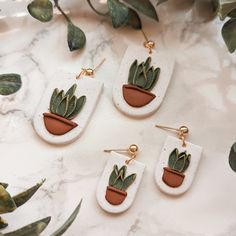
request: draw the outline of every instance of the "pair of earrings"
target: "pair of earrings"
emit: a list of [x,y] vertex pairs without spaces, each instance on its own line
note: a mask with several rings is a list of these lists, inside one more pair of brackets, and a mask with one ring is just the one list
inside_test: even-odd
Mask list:
[[[103,86],[102,82],[93,79],[94,73],[102,64],[104,60],[94,69],[82,69],[82,72],[77,76],[73,86],[71,80],[72,75],[68,74],[62,74],[56,75],[54,79],[50,82],[37,108],[33,121],[35,130],[41,138],[50,143],[55,144],[67,144],[74,141],[81,136],[89,121],[95,109],[101,95]],[[143,32],[145,38],[144,47],[132,46],[128,47],[125,54],[118,72],[118,75],[113,87],[113,100],[115,105],[120,111],[129,116],[138,118],[145,117],[154,113],[158,108],[162,102],[170,81],[174,64],[174,60],[169,56],[167,52],[156,51],[154,42],[148,39]],[[147,58],[143,62],[143,55],[148,54]],[[65,92],[63,88],[68,89]]]
[[[143,163],[138,162],[136,158],[138,151],[138,145],[133,144],[127,149],[117,149],[103,150],[106,152],[111,152],[111,156],[108,160],[97,187],[96,195],[98,203],[105,211],[112,213],[120,213],[125,211],[132,205],[141,182],[145,167]],[[182,126],[178,129],[176,129],[164,126],[156,125],[156,127],[164,129],[173,130],[178,133],[178,138],[168,136],[162,149],[158,163],[155,169],[155,181],[160,190],[171,195],[180,195],[187,191],[190,187],[194,179],[201,157],[202,147],[196,145],[186,141],[186,137],[189,131],[186,126]],[[120,152],[128,152],[131,156],[129,157],[118,153]]]

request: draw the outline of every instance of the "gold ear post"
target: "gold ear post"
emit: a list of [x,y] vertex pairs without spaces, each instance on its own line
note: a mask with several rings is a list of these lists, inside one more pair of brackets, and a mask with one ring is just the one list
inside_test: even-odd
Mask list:
[[187,126],[181,126],[181,127],[177,129],[178,128],[167,127],[169,126],[156,125],[157,129],[158,128],[169,130],[176,131],[178,133],[178,137],[181,141],[182,139],[182,146],[185,147],[186,147],[186,141],[185,141],[187,136],[189,132],[189,130]]
[[149,50],[149,54],[152,54],[152,51],[155,47],[155,42],[151,40],[149,40],[143,30],[141,30],[142,33],[145,39],[145,42],[143,43],[144,47],[148,49]]
[[104,63],[106,59],[104,58],[94,69],[90,68],[82,68],[80,73],[78,73],[80,74],[76,76],[76,79],[80,79],[82,75],[83,77],[83,75],[85,76],[94,77],[94,75],[97,70],[97,68],[98,70],[100,66]]
[[130,145],[128,149],[107,149],[103,151],[109,153],[113,151],[118,152],[128,152],[130,155],[130,159],[125,161],[125,162],[127,165],[133,160],[136,158],[138,150],[138,146],[135,144],[131,144],[133,145]]

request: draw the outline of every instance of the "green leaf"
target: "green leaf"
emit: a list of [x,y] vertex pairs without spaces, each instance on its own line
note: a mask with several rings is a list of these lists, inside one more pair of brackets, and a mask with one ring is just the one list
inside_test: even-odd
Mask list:
[[76,208],[70,216],[66,221],[57,231],[50,235],[53,236],[60,236],[64,234],[74,221],[76,218],[80,210],[80,209],[82,203],[82,199]]
[[177,160],[179,151],[178,150],[176,147],[171,153],[169,156],[168,164],[169,168],[173,169]]
[[[156,68],[154,71],[152,80],[151,80],[149,84],[145,86],[145,89],[150,90],[152,90],[155,86],[159,78],[160,72],[160,68]],[[149,76],[148,74],[147,77]]]
[[223,26],[222,31],[222,35],[225,42],[227,46],[230,53],[233,53],[235,51],[236,47],[236,18],[235,18],[228,20]]
[[2,185],[0,185],[0,214],[2,214],[14,211],[17,207],[14,201],[10,195]]
[[132,85],[133,85],[135,76],[138,68],[138,63],[137,58],[131,65],[129,71],[128,83]]
[[235,173],[236,171],[236,141],[232,146],[230,151],[229,158],[229,164],[231,168]]
[[121,178],[119,178],[121,177],[117,178],[113,186],[113,187],[117,189],[122,190],[123,182]]
[[83,31],[72,23],[73,22],[68,22],[67,29],[67,38],[68,46],[71,52],[72,51],[77,50],[83,48],[85,46],[86,42],[86,37]]
[[117,0],[107,0],[107,2],[109,13],[112,19],[112,23],[114,28],[117,28],[124,25],[128,24],[129,18],[129,11],[128,7],[127,7],[122,3]]
[[56,112],[57,108],[63,99],[64,97],[64,90],[61,90],[58,94],[53,101],[51,111],[54,111],[52,113],[56,114]]
[[6,189],[8,186],[8,184],[3,182],[0,182],[0,186],[1,185]]
[[27,7],[29,12],[31,16],[38,20],[42,22],[47,22],[51,20],[53,16],[53,4],[48,0],[34,0]]
[[151,0],[124,0],[125,2],[129,4],[137,10],[147,16],[157,21],[158,21],[158,18],[155,8],[150,1]]
[[77,86],[76,84],[73,84],[67,92],[66,92],[65,96],[69,95],[70,100],[71,98],[74,94],[76,90]]
[[123,191],[126,191],[130,185],[134,182],[136,178],[136,174],[132,174],[130,175],[124,179],[124,180],[122,188]]
[[0,77],[0,95],[8,95],[12,94],[16,92],[20,89],[22,84],[21,77],[20,75],[12,73],[8,74],[1,74]]
[[115,167],[115,165],[113,169],[113,170],[109,178],[109,186],[113,186],[115,182],[115,180],[116,180],[118,175],[117,174]]
[[141,88],[144,88],[146,84],[147,80],[147,77],[144,66],[143,65],[143,70],[138,74],[136,79],[135,84],[136,85]]
[[191,158],[191,154],[187,155],[185,157],[185,164],[182,170],[181,171],[182,173],[186,171],[189,166]]
[[42,231],[46,228],[49,223],[51,219],[51,217],[46,217],[48,218],[45,218],[30,224],[13,232],[7,233],[3,235],[5,236],[39,236]]
[[68,109],[69,101],[69,96],[67,96],[63,98],[61,102],[58,106],[56,110],[56,114],[62,117],[64,117],[66,114]]
[[118,172],[119,172],[119,178],[120,176],[123,181],[126,174],[127,166],[125,165],[123,166],[122,166]]
[[23,192],[13,197],[13,199],[17,207],[21,206],[22,205],[28,201],[37,191],[43,184],[45,181],[46,180],[42,180],[41,182],[37,184]]
[[76,96],[73,96],[69,101],[68,107],[65,117],[66,118],[70,116],[72,114],[76,107],[77,100]]
[[141,19],[140,18],[136,11],[132,10],[134,9],[129,8],[128,20],[127,25],[128,25],[135,29],[140,30],[142,27]]
[[77,100],[76,107],[71,115],[66,118],[69,119],[70,119],[70,120],[74,118],[79,114],[83,107],[86,101],[86,96],[82,96],[78,99]]
[[59,92],[59,91],[57,88],[55,89],[54,90],[50,100],[50,112],[52,113],[56,113],[56,107],[52,106],[54,105],[54,101],[57,96]]
[[218,5],[218,14],[221,20],[224,20],[230,12],[236,8],[236,1],[234,0],[219,0],[217,1]]

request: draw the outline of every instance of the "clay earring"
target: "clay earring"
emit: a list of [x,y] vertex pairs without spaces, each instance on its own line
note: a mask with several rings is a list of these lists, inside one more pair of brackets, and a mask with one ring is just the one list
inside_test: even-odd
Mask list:
[[173,128],[164,126],[157,125],[155,126],[162,129],[171,130],[177,133],[178,138],[168,136],[165,143],[161,153],[159,161],[156,167],[155,174],[155,179],[158,186],[163,192],[173,195],[178,195],[183,193],[187,191],[190,187],[194,179],[201,157],[202,147],[196,145],[186,141],[186,138],[189,132],[189,130],[186,126],[182,126],[178,129]]
[[[135,160],[138,152],[138,145],[133,144],[127,149],[116,149],[104,150],[104,152],[108,152],[112,154],[109,158],[107,162],[97,188],[96,195],[98,203],[104,210],[110,213],[119,213],[123,212],[129,208],[132,204],[135,198],[138,188],[140,184],[145,167],[145,165]],[[128,157],[122,154],[116,152],[126,152],[130,155]]]
[[102,64],[105,60],[105,59],[94,69],[89,68],[87,69],[82,68],[81,73],[76,76],[76,80],[72,81],[73,75],[69,74],[61,73],[54,77],[56,79],[51,80],[41,100],[34,117],[33,124],[34,122],[34,127],[39,136],[46,141],[53,144],[66,144],[75,141],[83,132],[89,121],[98,102],[102,91],[103,85],[100,81],[93,79],[94,73]]
[[174,65],[174,59],[169,55],[167,51],[156,50],[154,41],[148,39],[142,30],[145,40],[143,47],[131,46],[128,47],[121,63],[116,80],[115,81],[113,89],[113,100],[115,105],[120,111],[129,116],[137,118],[141,118],[146,117],[154,113],[162,103],[170,81]]

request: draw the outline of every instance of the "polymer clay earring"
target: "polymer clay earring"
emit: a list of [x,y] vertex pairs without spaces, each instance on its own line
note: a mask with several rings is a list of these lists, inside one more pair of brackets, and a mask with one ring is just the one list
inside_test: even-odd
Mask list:
[[156,167],[155,174],[155,178],[157,186],[164,192],[171,195],[178,195],[182,194],[187,191],[190,187],[193,181],[196,174],[197,170],[201,157],[202,151],[202,147],[196,145],[186,141],[186,137],[189,132],[189,130],[186,126],[182,126],[178,129],[168,127],[164,126],[156,125],[156,127],[164,129],[172,130],[178,133],[178,138],[168,136],[162,150],[159,161]]
[[155,50],[155,43],[152,41],[147,39],[146,35],[143,33],[146,40],[144,43],[144,47],[130,46],[127,49],[119,69],[118,74],[113,87],[113,100],[115,105],[120,111],[129,116],[139,118],[147,117],[155,112],[161,104],[163,100],[169,84],[174,66],[174,59],[168,55],[167,51],[160,51]]
[[[101,177],[97,187],[96,195],[98,203],[101,207],[101,208],[110,213],[120,213],[126,211],[132,204],[134,200],[141,181],[142,177],[145,167],[145,165],[135,160],[138,150],[138,145],[133,144],[127,149],[103,150],[106,152],[111,152],[111,156],[108,160]],[[122,154],[118,154],[117,152],[129,152],[130,158]]]
[[55,78],[51,80],[37,108],[33,121],[34,127],[38,135],[48,143],[57,144],[67,144],[72,142],[79,138],[83,132],[92,116],[100,97],[103,87],[103,83],[93,78],[94,72],[104,61],[104,60],[94,69],[82,69],[81,73],[77,76],[75,81],[72,81],[73,74],[61,73],[55,76]]

